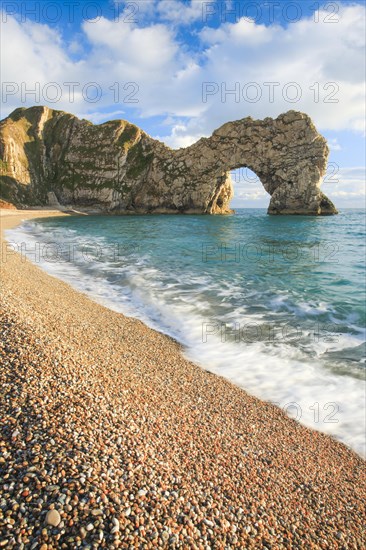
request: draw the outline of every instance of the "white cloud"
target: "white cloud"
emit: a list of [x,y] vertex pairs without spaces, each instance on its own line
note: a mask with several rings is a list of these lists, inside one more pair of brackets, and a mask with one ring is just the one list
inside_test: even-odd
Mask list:
[[80,118],[84,118],[90,121],[94,124],[100,124],[104,122],[117,119],[118,120],[122,118],[123,119],[125,115],[125,111],[121,110],[109,112],[108,113],[96,112],[90,112],[86,114],[75,114]]
[[203,10],[208,1],[192,0],[188,3],[178,0],[160,0],[157,6],[157,10],[162,20],[168,21],[178,25],[185,25],[197,21],[202,20],[203,16]]
[[82,45],[76,40],[73,40],[68,47],[68,52],[72,54],[82,54],[84,50],[83,49]]
[[201,33],[201,38],[204,43],[210,46],[216,46],[223,43],[230,44],[230,53],[234,55],[236,54],[240,56],[240,52],[243,47],[253,47],[271,42],[275,34],[280,31],[281,27],[274,25],[267,27],[261,24],[257,24],[247,18],[241,18],[235,23],[226,23],[218,28],[205,27]]
[[[71,58],[73,54],[83,52],[72,39],[69,44],[63,43],[60,34],[47,26],[28,21],[22,24],[8,15],[6,23],[2,25],[1,42],[8,47],[3,49],[1,58],[2,94],[2,115],[8,114],[16,107],[37,104],[46,104],[53,108],[82,113],[108,107],[115,111],[117,107],[136,107],[136,103],[129,103],[129,97],[132,91],[129,83],[135,83],[140,92],[137,96],[141,110],[147,109],[151,93],[161,100],[161,88],[164,78],[172,78],[177,69],[185,69],[185,64],[176,64],[179,54],[178,45],[170,28],[160,24],[140,28],[133,24],[125,23],[122,19],[114,21],[102,17],[93,23],[84,22],[82,29],[88,45],[87,52],[76,61]],[[90,99],[88,94],[82,91],[84,86],[92,82],[96,83],[100,90],[100,100],[94,104]],[[49,101],[49,94],[44,93],[44,88],[51,82],[56,84],[62,91],[60,99],[56,102]],[[32,94],[25,95],[26,90],[32,90],[36,87],[40,90],[39,99]],[[72,94],[68,82],[77,83]]]
[[197,141],[202,137],[202,133],[198,132],[198,131],[194,134],[192,134],[192,129],[189,130],[187,124],[181,121],[169,117],[172,122],[172,127],[170,135],[163,136],[155,135],[154,137],[160,141],[162,141],[172,148],[176,149],[190,146],[193,143]]
[[331,138],[327,140],[329,148],[332,151],[338,151],[342,150],[342,148],[340,144],[338,143],[338,139],[336,138]]
[[366,167],[344,167],[337,172],[326,177],[322,185],[323,192],[340,208],[344,207],[357,208],[366,208],[366,189],[365,185],[366,177]]
[[257,201],[262,200],[268,197],[268,202],[269,200],[269,195],[264,190],[262,191],[249,192],[242,190],[236,193],[236,197],[239,199],[246,200]]
[[126,23],[136,22],[140,24],[147,20],[152,19],[156,12],[156,0],[134,0],[130,2],[126,2],[126,0],[114,0],[115,7],[114,12],[114,20],[121,20]]
[[174,40],[172,33],[166,26],[159,24],[141,28],[127,24],[122,21],[112,21],[102,17],[97,23],[91,25],[85,22],[83,28],[93,49],[88,61],[91,65],[99,64],[103,61],[102,56],[108,56],[108,65],[116,63],[120,66],[124,66],[129,71],[140,75],[144,72],[156,73],[160,79],[163,73],[174,60],[178,47]]
[[1,44],[7,48],[2,48],[1,61],[1,71],[2,81],[18,82],[23,81],[31,84],[59,79],[61,75],[67,73],[69,66],[69,59],[62,47],[61,36],[56,30],[52,30],[48,26],[29,22],[23,24],[19,23],[12,17],[7,17],[7,21],[1,25]]

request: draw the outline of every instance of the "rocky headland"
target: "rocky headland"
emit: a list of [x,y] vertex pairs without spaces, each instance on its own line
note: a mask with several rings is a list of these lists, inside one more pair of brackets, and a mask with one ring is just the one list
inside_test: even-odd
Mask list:
[[98,125],[64,112],[36,106],[28,109],[20,108],[0,122],[0,198],[19,207],[30,206],[60,205],[75,208],[96,208],[105,213],[173,213],[226,214],[231,212],[230,203],[234,191],[229,171],[245,166],[256,173],[271,198],[268,214],[295,214],[326,215],[338,213],[335,207],[319,188],[326,169],[329,151],[326,141],[317,131],[309,116],[292,110],[274,119],[254,120],[250,117],[224,124],[208,138],[202,138],[190,147],[174,150],[152,138],[136,126],[124,120],[114,120]]

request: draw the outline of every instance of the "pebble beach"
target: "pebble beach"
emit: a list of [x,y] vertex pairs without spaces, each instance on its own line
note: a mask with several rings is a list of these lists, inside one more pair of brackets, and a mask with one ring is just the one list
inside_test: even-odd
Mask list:
[[242,389],[186,360],[178,343],[137,321],[105,308],[45,272],[5,245],[3,231],[33,217],[61,215],[58,211],[0,211],[2,256],[1,260],[0,423],[0,549],[148,549],[152,548],[211,549],[362,549],[366,548],[365,519],[366,478],[364,460],[348,447],[326,435],[304,427],[271,404],[251,396]]

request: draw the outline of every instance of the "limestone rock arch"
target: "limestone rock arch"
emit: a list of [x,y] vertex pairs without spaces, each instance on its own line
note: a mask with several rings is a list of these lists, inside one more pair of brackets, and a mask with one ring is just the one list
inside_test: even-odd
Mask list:
[[249,118],[227,123],[214,132],[210,138],[201,140],[184,151],[183,156],[196,159],[201,169],[197,175],[204,189],[206,201],[204,208],[209,213],[224,213],[230,210],[229,206],[233,193],[233,186],[230,177],[230,171],[246,166],[256,174],[271,197],[268,214],[337,214],[334,204],[320,191],[320,185],[326,170],[329,151],[326,141],[317,131],[310,118],[302,113],[291,111],[274,119],[254,120]]

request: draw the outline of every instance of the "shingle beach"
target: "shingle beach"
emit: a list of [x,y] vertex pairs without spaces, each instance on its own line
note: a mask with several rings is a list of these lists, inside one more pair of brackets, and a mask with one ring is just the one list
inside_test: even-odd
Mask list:
[[[166,548],[199,549],[366,549],[365,526],[366,477],[364,460],[346,446],[287,417],[279,408],[248,395],[245,391],[185,360],[179,344],[139,322],[103,307],[9,250],[2,240],[1,276],[0,411],[0,549],[29,549],[120,548],[133,549]],[[26,218],[54,215],[50,212],[2,210],[1,230],[13,227]]]

